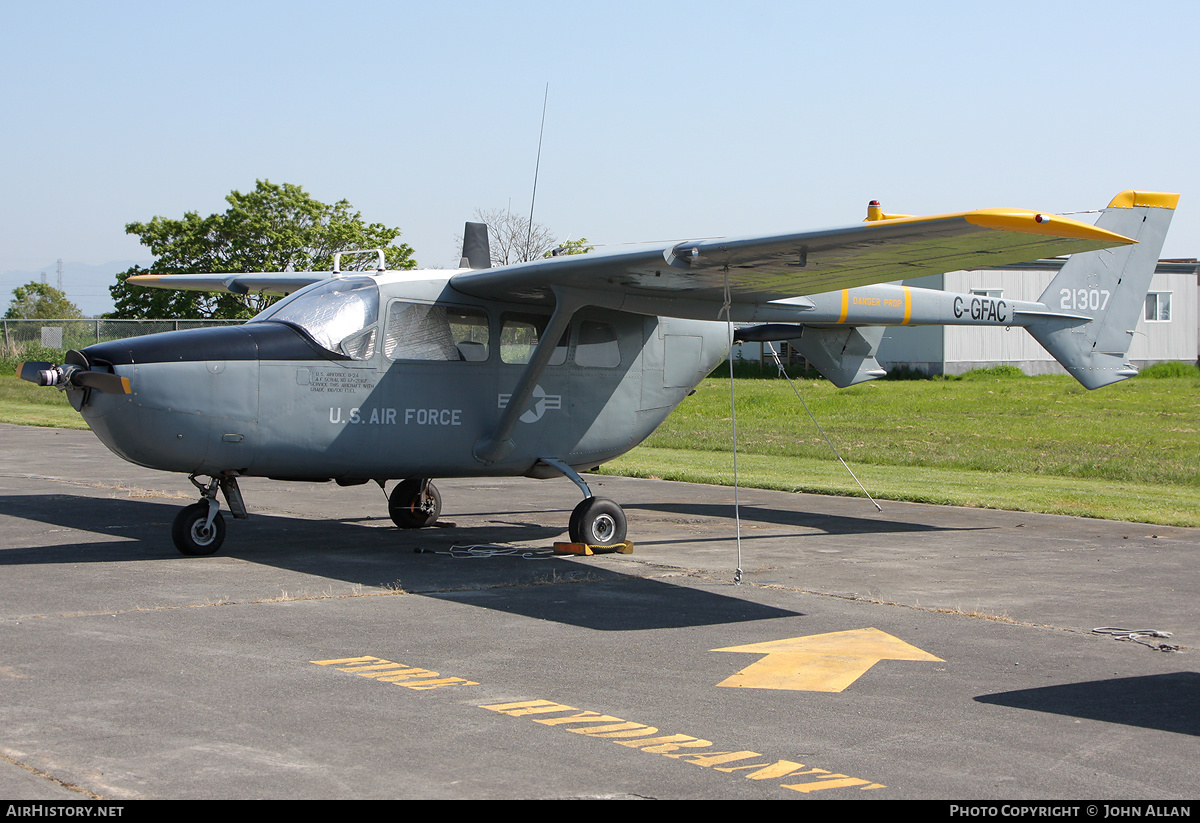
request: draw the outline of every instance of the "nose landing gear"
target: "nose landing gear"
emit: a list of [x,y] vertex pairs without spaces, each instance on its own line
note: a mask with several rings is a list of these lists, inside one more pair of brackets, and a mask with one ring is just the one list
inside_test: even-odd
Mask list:
[[218,511],[211,513],[209,509],[217,505],[215,500],[202,500],[181,510],[175,518],[172,529],[172,536],[175,546],[182,554],[190,556],[203,556],[215,553],[223,543],[226,529],[223,515]]
[[177,514],[172,527],[172,538],[177,549],[183,554],[189,556],[204,556],[214,554],[224,542],[226,526],[216,496],[218,488],[223,492],[227,503],[235,519],[244,519],[248,517],[235,475],[212,477],[208,484],[200,483],[193,474],[189,479],[200,491],[202,500],[184,508]]

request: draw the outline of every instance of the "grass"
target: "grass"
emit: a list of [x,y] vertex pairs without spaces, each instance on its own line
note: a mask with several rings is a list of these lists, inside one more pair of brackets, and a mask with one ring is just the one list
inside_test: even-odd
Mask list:
[[[1200,488],[1090,480],[1017,473],[995,473],[965,470],[850,464],[874,499],[1069,515],[1193,527],[1200,526]],[[841,464],[831,459],[776,457],[738,453],[738,483],[744,487],[861,497],[862,493]],[[643,446],[601,467],[600,473],[732,486],[732,461],[729,452],[685,452],[673,449],[657,449]]]
[[[1137,378],[1090,393],[1066,376],[1022,377],[970,374],[958,379],[878,381],[838,391],[825,381],[805,380],[796,385],[822,427],[873,496],[890,499],[1054,513],[1200,527],[1200,370],[1190,367],[1179,376]],[[833,494],[861,494],[784,381],[736,379],[739,481],[748,486]],[[607,473],[723,484],[732,483],[729,380],[710,378],[640,447],[602,468]]]
[[70,405],[64,392],[37,386],[15,377],[13,373],[15,366],[6,369],[0,379],[0,422],[24,425],[87,430],[88,426],[80,415]]

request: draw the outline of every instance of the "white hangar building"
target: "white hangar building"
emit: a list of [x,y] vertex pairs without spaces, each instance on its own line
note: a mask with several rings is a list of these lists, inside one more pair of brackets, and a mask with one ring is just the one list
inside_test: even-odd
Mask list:
[[[1021,327],[1001,328],[975,326],[893,326],[886,329],[876,357],[885,370],[904,365],[931,374],[960,374],[975,368],[1005,364],[1016,365],[1028,374],[1066,374],[1065,370]],[[1200,353],[1198,299],[1200,295],[1200,267],[1197,260],[1161,260],[1158,265],[1127,357],[1137,368],[1163,361],[1196,362]],[[1036,302],[1066,260],[1061,258],[995,268],[953,272],[903,281],[903,285]]]

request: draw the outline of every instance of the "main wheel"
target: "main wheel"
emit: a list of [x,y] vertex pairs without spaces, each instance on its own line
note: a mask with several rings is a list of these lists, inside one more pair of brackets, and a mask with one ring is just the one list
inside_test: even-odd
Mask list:
[[407,479],[398,484],[389,497],[389,514],[394,523],[401,528],[419,528],[431,525],[437,520],[441,509],[441,499],[440,494],[432,482],[426,482],[424,492],[421,489],[422,479]]
[[211,526],[206,525],[210,505],[203,500],[182,509],[175,518],[172,529],[172,536],[175,546],[182,554],[190,556],[202,556],[214,554],[222,545],[225,535],[225,525],[223,515],[218,511],[214,518]]
[[595,546],[611,546],[624,542],[627,532],[627,522],[623,511],[619,505],[610,500],[595,497],[585,499],[575,507],[570,518],[569,535],[572,542]]

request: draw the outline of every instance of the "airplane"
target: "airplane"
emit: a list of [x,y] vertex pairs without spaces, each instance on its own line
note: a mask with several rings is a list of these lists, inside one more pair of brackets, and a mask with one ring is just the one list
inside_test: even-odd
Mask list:
[[[468,222],[459,269],[386,271],[381,250],[376,272],[341,271],[339,253],[330,272],[138,275],[128,281],[147,287],[287,295],[242,326],[188,330],[103,342],[66,354],[64,364],[23,362],[19,377],[62,390],[106,447],[136,465],[187,474],[201,498],[180,511],[172,526],[173,542],[183,555],[212,555],[226,536],[217,490],[236,520],[249,516],[237,480],[246,476],[352,485],[399,480],[388,497],[390,519],[400,528],[421,528],[437,521],[442,502],[433,477],[569,477],[584,495],[569,517],[569,540],[597,547],[614,547],[627,539],[626,517],[617,502],[595,497],[581,474],[634,448],[742,341],[787,340],[839,388],[884,375],[874,355],[886,325],[941,324],[1024,327],[1082,384],[1091,390],[1137,374],[1125,357],[1179,195],[1126,190],[1112,200],[1093,226],[1067,217],[1019,209],[987,209],[923,217],[884,213],[873,200],[863,224],[780,235],[659,243],[490,267],[486,225]],[[1020,301],[886,284],[911,277],[1060,256],[1071,255],[1038,301]]]

